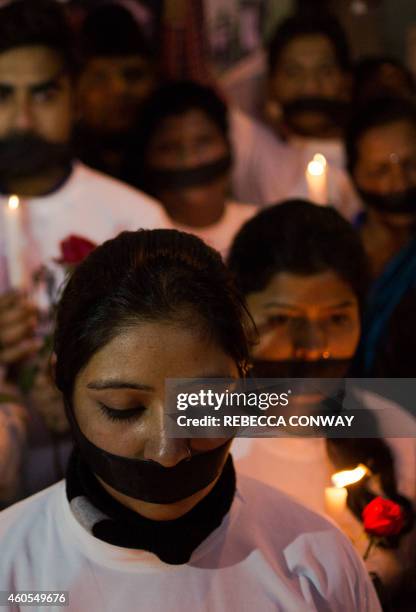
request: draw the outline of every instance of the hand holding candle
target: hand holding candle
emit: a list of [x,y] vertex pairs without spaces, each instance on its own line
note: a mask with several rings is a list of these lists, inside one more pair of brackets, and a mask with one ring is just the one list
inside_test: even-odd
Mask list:
[[328,205],[328,189],[327,185],[328,165],[324,155],[317,153],[309,163],[308,163],[306,171],[306,178],[308,189],[308,196],[311,201],[317,204],[324,205]]

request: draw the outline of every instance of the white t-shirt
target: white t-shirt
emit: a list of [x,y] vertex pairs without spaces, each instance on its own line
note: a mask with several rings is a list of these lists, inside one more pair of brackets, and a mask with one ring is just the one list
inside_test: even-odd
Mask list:
[[[325,438],[287,437],[285,438],[238,438],[233,443],[233,455],[237,472],[257,479],[288,494],[311,509],[322,514],[332,514],[325,504],[325,488],[331,486],[331,475],[336,471],[327,454]],[[414,528],[410,534],[403,536],[399,549],[384,549],[374,546],[366,563],[369,570],[377,573],[387,583],[393,583],[403,570],[411,568],[415,559],[416,531]],[[416,505],[416,438],[398,438],[384,438],[393,453],[399,493],[408,497]],[[368,539],[364,531],[363,524],[346,508],[332,517],[350,539],[362,557],[368,545]],[[374,409],[381,424],[380,430],[383,435],[383,428],[388,432],[389,413],[391,418],[411,420],[400,407],[367,391],[363,396],[365,407]],[[415,422],[408,434],[416,434]],[[387,408],[385,420],[380,410]]]
[[248,202],[261,206],[274,204],[285,199],[292,191],[298,179],[301,161],[299,154],[295,149],[278,140],[272,132],[264,126],[235,107],[230,110],[229,118],[230,122],[230,136],[234,157],[232,178],[233,188],[233,195],[237,201]]
[[[32,273],[45,264],[59,275],[59,267],[53,261],[60,256],[59,243],[73,233],[98,244],[115,236],[123,230],[135,230],[141,228],[151,229],[171,226],[164,209],[152,198],[106,175],[91,169],[79,162],[75,162],[71,174],[62,186],[55,191],[42,197],[36,197],[22,203],[24,213],[28,256],[26,262]],[[4,269],[4,235],[3,218],[0,214],[0,255],[2,255]],[[3,269],[0,291],[5,289],[5,273]],[[8,199],[3,196],[0,200],[0,205],[4,205]]]
[[220,220],[210,226],[199,228],[175,224],[175,228],[186,232],[194,234],[200,238],[210,246],[220,252],[224,258],[227,254],[229,249],[236,234],[243,225],[247,221],[259,211],[256,206],[248,204],[242,204],[234,202],[227,202],[224,213]]
[[[241,478],[231,509],[220,525],[194,552],[189,562],[181,565],[167,565],[150,552],[113,546],[94,537],[79,523],[66,499],[64,480],[0,513],[0,544],[1,554],[0,591],[38,590],[69,591],[69,611],[132,612],[254,612],[303,612],[315,610],[337,612],[378,612],[380,608],[376,595],[362,564],[345,537],[325,520],[278,492],[250,479]],[[60,608],[52,606],[48,610],[59,612]],[[11,611],[15,609],[11,605],[2,609]],[[41,607],[30,608],[41,612]]]

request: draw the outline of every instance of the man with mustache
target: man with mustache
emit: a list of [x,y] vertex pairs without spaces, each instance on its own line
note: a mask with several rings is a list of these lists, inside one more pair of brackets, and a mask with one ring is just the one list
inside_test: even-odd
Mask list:
[[291,16],[277,28],[269,44],[268,51],[268,94],[269,116],[281,137],[290,141],[300,139],[324,141],[333,144],[336,140],[341,148],[340,140],[345,119],[349,97],[349,78],[350,62],[348,42],[340,24],[331,16],[313,16],[309,15]]
[[[44,341],[39,336],[37,307],[22,293],[23,287],[15,287],[8,276],[10,267],[7,250],[4,211],[11,194],[20,197],[24,229],[25,250],[23,254],[27,275],[31,279],[26,290],[33,290],[33,280],[46,270],[47,282],[41,291],[43,306],[63,281],[65,269],[58,264],[60,243],[70,235],[77,235],[99,244],[126,229],[151,228],[169,225],[164,213],[156,202],[143,194],[92,170],[73,159],[69,145],[75,112],[74,103],[74,59],[69,31],[59,5],[51,0],[17,0],[0,6],[0,192],[0,362],[0,369],[8,376],[26,359],[35,355]],[[44,407],[53,405],[42,401]],[[61,404],[58,409],[63,416]]]
[[268,67],[266,117],[280,139],[288,142],[302,160],[298,183],[292,195],[299,197],[309,197],[305,176],[306,167],[316,154],[324,155],[328,164],[328,200],[348,219],[352,219],[360,207],[344,169],[345,165],[342,137],[347,117],[350,94],[350,52],[345,33],[336,19],[330,15],[301,14],[292,15],[280,24],[271,39],[268,48]]

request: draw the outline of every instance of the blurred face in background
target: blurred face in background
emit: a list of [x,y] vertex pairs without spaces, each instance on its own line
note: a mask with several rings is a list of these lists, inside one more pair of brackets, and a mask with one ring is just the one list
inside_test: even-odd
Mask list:
[[[353,178],[356,186],[362,196],[364,203],[369,205],[369,212],[384,224],[396,227],[414,226],[416,216],[416,126],[406,119],[370,129],[361,136],[357,146],[357,159],[353,173]],[[379,198],[382,208],[378,203]],[[372,201],[374,205],[370,207]]]
[[[179,115],[173,115],[165,118],[159,123],[150,140],[146,157],[146,166],[156,173],[160,172],[161,180],[154,184],[153,192],[161,200],[170,216],[179,223],[196,227],[207,226],[219,220],[223,214],[229,181],[229,170],[226,164],[216,172],[206,172],[212,165],[225,160],[229,154],[229,146],[226,138],[219,127],[203,110],[196,108]],[[163,186],[163,172],[173,173],[176,177],[176,187]]]
[[17,47],[0,54],[0,176],[3,183],[7,183],[9,179],[35,176],[67,161],[68,155],[68,145],[71,134],[73,115],[73,105],[71,81],[59,54],[53,50],[42,46]]
[[107,56],[91,58],[87,63],[79,80],[78,95],[81,115],[85,125],[93,131],[104,134],[113,134],[126,133],[136,120],[138,112],[143,102],[153,90],[155,83],[155,75],[153,63],[146,58],[136,55],[130,56]]
[[312,362],[324,359],[351,359],[357,346],[360,334],[360,320],[358,300],[351,287],[332,270],[328,270],[307,276],[284,272],[276,274],[262,291],[252,293],[247,296],[248,307],[258,329],[260,338],[258,345],[254,348],[253,357],[258,360],[279,361],[301,360]]
[[285,117],[285,107],[299,100],[313,99],[335,101],[344,101],[349,98],[347,74],[340,67],[331,41],[323,34],[300,35],[292,39],[282,51],[273,71],[269,76],[269,95],[272,101],[283,107],[283,119],[289,121],[288,130],[301,135],[319,137],[332,136],[336,128],[333,121],[329,121],[325,113],[315,109],[305,109],[290,113]]

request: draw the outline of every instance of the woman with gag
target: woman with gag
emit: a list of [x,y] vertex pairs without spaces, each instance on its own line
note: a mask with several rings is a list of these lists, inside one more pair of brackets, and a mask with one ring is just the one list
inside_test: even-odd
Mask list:
[[247,334],[251,322],[219,254],[195,237],[171,229],[125,233],[95,249],[74,272],[65,289],[58,308],[55,341],[55,379],[63,396],[76,445],[65,480],[0,513],[1,591],[48,590],[69,592],[69,610],[195,610],[208,611],[273,610],[380,610],[378,601],[361,563],[345,537],[327,521],[278,492],[256,481],[235,475],[228,439],[176,439],[168,436],[165,408],[165,380],[173,378],[244,378],[249,356]]
[[[253,376],[260,378],[303,378],[305,386],[319,387],[319,379],[336,379],[333,390],[329,380],[321,386],[322,397],[299,393],[289,407],[302,413],[351,410],[359,416],[360,427],[347,438],[336,437],[325,431],[315,432],[314,437],[301,437],[301,432],[291,432],[279,439],[238,440],[234,445],[237,470],[284,491],[317,512],[325,513],[325,488],[330,485],[333,472],[354,468],[361,463],[371,469],[371,476],[348,490],[348,500],[340,523],[361,554],[365,552],[367,541],[362,522],[362,509],[379,494],[401,504],[406,514],[405,526],[399,538],[385,542],[386,548],[374,547],[367,561],[368,570],[376,572],[387,586],[393,589],[405,569],[413,563],[412,548],[415,536],[413,521],[416,498],[415,443],[411,437],[388,437],[388,422],[413,421],[400,407],[366,390],[355,393],[339,379],[346,378],[360,338],[362,313],[368,284],[367,261],[359,238],[353,227],[333,209],[294,199],[264,210],[242,228],[232,246],[228,262],[238,286],[246,298],[249,310],[258,329],[258,344],[252,348]],[[332,394],[325,395],[326,383]]]
[[227,106],[213,89],[196,83],[184,81],[165,84],[155,91],[140,114],[137,129],[132,132],[130,139],[131,144],[126,156],[125,180],[157,198],[164,206],[175,228],[195,234],[224,255],[228,250],[234,236],[240,228],[257,210],[254,205],[234,201],[229,197],[232,162],[232,152],[229,137],[229,119]]

